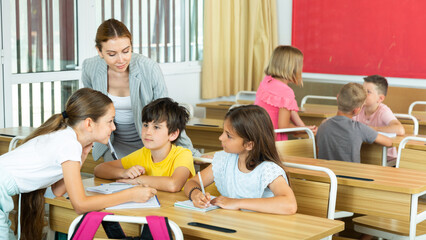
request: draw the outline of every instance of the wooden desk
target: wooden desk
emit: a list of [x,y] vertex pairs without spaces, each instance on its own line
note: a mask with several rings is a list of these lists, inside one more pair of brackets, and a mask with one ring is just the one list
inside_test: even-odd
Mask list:
[[[426,112],[422,111],[412,111],[412,115],[416,117],[418,121],[419,125],[419,134],[424,135],[426,135]],[[407,119],[399,119],[401,123],[412,124],[412,121]]]
[[230,107],[235,104],[237,103],[233,101],[215,101],[213,102],[208,102],[196,104],[197,107],[205,107],[206,109],[206,118],[223,120]]
[[18,136],[27,136],[36,128],[28,127],[12,127],[8,128],[0,128],[0,155],[4,154],[4,153],[8,152],[9,144],[13,137]]
[[[135,216],[157,215],[166,216],[180,226],[186,238],[196,239],[320,239],[341,231],[344,229],[344,222],[300,214],[290,215],[290,216],[238,211],[219,209],[205,213],[173,207],[174,201],[187,199],[183,192],[175,193],[167,193],[158,191],[158,197],[162,208],[152,209],[107,210],[116,214]],[[77,215],[72,208],[70,201],[61,197],[53,199],[46,199],[46,203],[48,203],[50,208],[50,226],[52,230],[67,233],[69,225]],[[237,230],[237,233],[226,233],[190,226],[186,223],[194,221],[218,226],[225,227]],[[121,224],[124,229],[130,230],[132,235],[136,236],[139,229],[136,225],[128,224],[129,225]],[[106,181],[99,179],[87,179],[83,181],[85,186],[91,186]]]
[[[426,175],[421,171],[389,167],[385,167],[367,164],[362,164],[339,161],[314,159],[297,157],[285,157],[283,161],[288,162],[312,165],[325,167],[330,169],[337,175],[342,175],[374,179],[374,181],[365,181],[342,178],[338,178],[338,185],[336,209],[344,211],[348,211],[362,214],[366,214],[402,220],[409,220],[411,205],[411,199],[413,194],[420,193],[426,190]],[[298,177],[306,179],[311,179],[319,181],[327,181],[328,177],[320,174],[298,169],[287,168],[287,172],[293,177]]]
[[319,126],[324,119],[332,117],[336,115],[337,111],[337,106],[332,105],[314,104],[305,104],[303,108],[300,109],[298,113],[304,124],[308,126],[310,125],[314,125]]
[[191,118],[186,127],[186,132],[193,144],[194,148],[203,148],[206,152],[222,150],[222,146],[219,137],[223,132],[223,120],[202,118]]

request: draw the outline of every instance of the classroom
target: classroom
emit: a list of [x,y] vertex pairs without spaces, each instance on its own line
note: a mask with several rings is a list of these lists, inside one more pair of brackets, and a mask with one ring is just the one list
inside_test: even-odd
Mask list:
[[[420,44],[426,40],[424,8],[426,3],[413,0],[346,1],[336,0],[156,0],[7,0],[0,3],[0,44],[1,48],[0,91],[0,239],[111,239],[131,236],[176,239],[426,239],[426,162],[426,71],[425,48]],[[375,112],[379,108],[387,113],[385,123],[374,123],[370,118],[385,118]],[[38,209],[36,216],[30,208]]]

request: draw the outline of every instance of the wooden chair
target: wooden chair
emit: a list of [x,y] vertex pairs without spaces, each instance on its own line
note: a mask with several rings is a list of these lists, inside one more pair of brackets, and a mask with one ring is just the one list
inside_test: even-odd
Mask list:
[[[106,215],[103,219],[103,221],[116,222],[121,222],[139,224],[144,225],[142,224],[147,224],[147,221],[145,217],[128,216],[120,215]],[[174,236],[174,240],[183,240],[183,234],[180,228],[176,223],[169,219],[169,224]],[[78,223],[84,215],[81,215],[74,219],[69,228],[68,235],[68,239],[70,240],[75,230]]]
[[414,122],[413,123],[413,124],[402,123],[403,127],[404,125],[405,132],[406,134],[413,133],[413,135],[418,135],[419,127],[419,123],[416,117],[408,114],[399,114],[395,113],[394,115],[399,119],[408,119]]
[[236,94],[236,98],[235,102],[241,104],[251,104],[255,101],[256,95],[256,91],[240,91]]
[[426,101],[416,101],[412,103],[411,103],[409,107],[408,112],[409,115],[413,115],[413,110],[415,105],[426,105]]
[[[426,213],[426,203],[422,201],[419,201],[419,197],[426,195],[426,190],[418,194],[413,194],[411,201],[411,212],[408,220],[406,221],[368,215],[359,217],[353,219],[354,223],[354,229],[359,232],[387,239],[426,239]],[[426,172],[426,151],[405,148],[408,141],[419,141],[426,142],[426,138],[414,137],[406,137],[401,142],[398,149],[398,155],[396,163],[396,167],[408,168]]]
[[314,158],[316,159],[316,150],[315,137],[313,133],[309,128],[305,127],[298,127],[296,128],[291,128],[275,129],[275,133],[283,133],[296,132],[305,131],[308,135],[309,138],[305,139],[299,139],[283,141],[277,141],[276,144],[277,150],[281,157],[288,156],[296,156]]
[[337,98],[338,97],[329,96],[325,96],[311,95],[307,95],[303,97],[301,101],[301,108],[303,108],[306,103],[308,99],[314,99],[331,100],[335,100],[336,102]]
[[[333,171],[327,168],[315,166],[284,162],[285,167],[297,168],[303,170],[323,172],[329,176],[329,182],[322,182],[297,178],[297,175],[290,174],[289,179],[290,185],[295,195],[298,206],[297,212],[299,213],[332,219],[335,219],[335,212],[337,189],[337,178]],[[327,239],[331,239],[330,235]]]

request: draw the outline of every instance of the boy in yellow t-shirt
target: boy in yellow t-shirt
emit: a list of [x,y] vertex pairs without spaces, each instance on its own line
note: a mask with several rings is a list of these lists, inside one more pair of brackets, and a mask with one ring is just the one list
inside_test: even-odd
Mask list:
[[120,179],[117,181],[149,186],[163,191],[174,192],[180,191],[188,179],[195,175],[195,171],[194,167],[192,154],[190,150],[174,144],[177,140],[184,129],[189,117],[187,110],[169,98],[160,98],[150,103],[143,108],[142,113],[142,121],[143,125],[141,134],[144,147],[132,153],[121,159],[103,163],[95,167],[94,172],[96,177],[111,179]]

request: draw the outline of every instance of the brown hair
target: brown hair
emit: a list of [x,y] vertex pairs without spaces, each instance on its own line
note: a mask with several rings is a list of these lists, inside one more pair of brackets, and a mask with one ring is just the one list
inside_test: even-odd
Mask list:
[[225,121],[228,119],[237,135],[243,138],[244,143],[253,142],[253,147],[251,151],[249,151],[246,161],[246,166],[248,170],[252,170],[257,166],[264,161],[270,161],[275,163],[284,169],[282,162],[280,160],[275,143],[275,135],[273,125],[269,115],[264,108],[256,105],[245,105],[236,107],[229,110],[225,117]]
[[303,85],[302,76],[301,77],[303,65],[303,53],[298,49],[291,46],[281,45],[274,49],[268,65],[264,72],[265,74],[273,77],[287,80],[297,85]]
[[107,41],[111,39],[124,37],[129,38],[131,45],[132,43],[132,36],[131,34],[125,25],[121,22],[115,19],[111,18],[111,19],[105,21],[99,26],[97,30],[95,42],[96,42],[96,47],[100,50],[98,51],[102,51],[102,43]]
[[348,83],[343,86],[339,92],[337,99],[338,110],[342,111],[343,112],[348,113],[352,111],[356,108],[362,106],[367,96],[365,90],[362,85],[361,85],[357,83]]
[[384,94],[382,95],[386,96],[388,87],[388,83],[386,78],[382,76],[378,75],[371,75],[364,78],[364,82],[373,83],[376,87],[376,89],[379,94]]
[[158,123],[165,121],[168,129],[168,135],[179,130],[179,136],[171,143],[175,143],[179,138],[187,123],[189,119],[189,115],[188,111],[185,107],[181,106],[176,102],[169,98],[160,98],[153,101],[145,106],[142,111],[142,122],[145,123],[153,122]]
[[[110,98],[98,91],[88,88],[82,88],[73,93],[68,100],[66,104],[65,111],[61,114],[54,114],[45,122],[27,137],[22,141],[25,143],[38,136],[43,135],[66,128],[68,126],[72,127],[84,119],[89,118],[96,122],[101,117],[105,115],[112,102]],[[22,202],[21,215],[22,234],[21,235],[22,239],[42,239],[42,230],[44,223],[44,193],[46,189],[41,189],[21,195]]]

